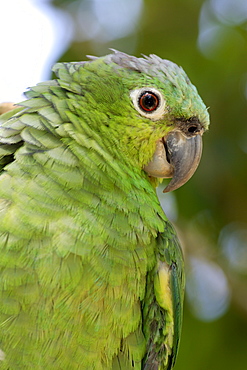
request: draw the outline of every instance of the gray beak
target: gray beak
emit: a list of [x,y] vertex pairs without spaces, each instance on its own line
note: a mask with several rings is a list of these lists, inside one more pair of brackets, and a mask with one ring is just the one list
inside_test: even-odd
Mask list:
[[158,141],[156,145],[156,149],[152,161],[147,164],[144,169],[149,175],[155,177],[168,178],[172,177],[172,179],[163,192],[170,192],[180,187],[188,181],[192,176],[197,168],[201,158],[202,150],[202,138],[200,133],[187,137],[184,133],[179,130],[170,132],[165,138]]
[[200,134],[190,137],[186,137],[180,131],[176,131],[169,134],[166,141],[167,145],[168,152],[170,156],[170,162],[174,168],[174,173],[172,179],[163,192],[168,192],[176,189],[180,187],[188,181],[192,176],[196,170],[199,164],[201,158],[202,150],[202,138]]

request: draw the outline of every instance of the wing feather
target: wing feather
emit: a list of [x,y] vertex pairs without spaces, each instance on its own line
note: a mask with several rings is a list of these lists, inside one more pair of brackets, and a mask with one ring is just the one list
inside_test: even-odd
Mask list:
[[183,259],[182,252],[174,230],[171,225],[167,222],[166,230],[157,237],[157,263],[154,269],[148,273],[146,294],[143,306],[143,326],[144,334],[147,340],[147,354],[143,362],[143,370],[171,370],[175,363],[179,344],[182,322],[182,316],[184,284]]

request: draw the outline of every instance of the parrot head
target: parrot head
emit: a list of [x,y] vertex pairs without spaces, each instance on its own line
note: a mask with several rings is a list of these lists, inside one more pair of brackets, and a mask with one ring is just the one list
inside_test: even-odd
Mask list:
[[[177,189],[190,179],[199,164],[202,151],[202,135],[209,125],[209,114],[195,87],[190,81],[182,68],[170,61],[162,59],[155,55],[145,56],[139,58],[114,50],[113,53],[100,58],[89,56],[89,61],[79,63],[84,70],[83,74],[78,74],[78,80],[84,91],[83,98],[95,113],[93,121],[89,115],[90,125],[100,136],[102,141],[114,158],[124,158],[134,169],[144,171],[150,180],[156,185],[164,178],[173,178],[163,192],[167,192]],[[83,118],[87,119],[88,110],[82,110]]]

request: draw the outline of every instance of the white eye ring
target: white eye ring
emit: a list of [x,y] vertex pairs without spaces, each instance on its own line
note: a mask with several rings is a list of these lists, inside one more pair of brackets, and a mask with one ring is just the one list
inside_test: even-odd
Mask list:
[[[136,110],[143,116],[150,119],[155,121],[161,119],[166,112],[165,105],[165,101],[161,93],[156,89],[152,87],[144,87],[144,88],[132,90],[130,94],[133,104]],[[146,107],[144,104],[146,99]]]

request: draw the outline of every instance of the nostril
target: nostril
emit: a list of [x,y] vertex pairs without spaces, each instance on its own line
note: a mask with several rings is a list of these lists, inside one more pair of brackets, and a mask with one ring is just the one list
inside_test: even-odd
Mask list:
[[184,135],[188,137],[192,137],[197,135],[199,134],[203,134],[204,130],[203,125],[202,125],[197,117],[192,117],[188,119],[180,118],[178,118],[176,119],[177,123],[176,125],[179,130],[184,133]]
[[192,125],[188,128],[188,132],[192,134],[200,131],[201,130],[197,127],[199,126],[193,125]]

